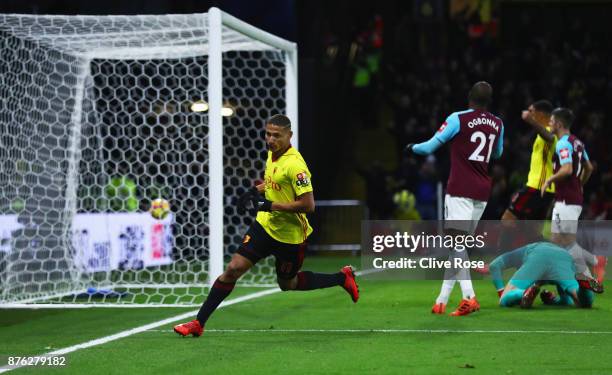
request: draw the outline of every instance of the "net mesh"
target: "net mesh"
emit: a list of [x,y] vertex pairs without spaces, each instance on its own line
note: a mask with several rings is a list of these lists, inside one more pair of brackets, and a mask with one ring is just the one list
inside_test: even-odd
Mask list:
[[[2,241],[0,251],[1,302],[56,302],[198,304],[206,290],[208,251],[208,114],[206,107],[208,80],[207,15],[140,16],[60,16],[0,15],[1,50],[0,65],[0,213]],[[264,119],[275,113],[285,113],[285,53],[224,26],[222,30],[223,76],[224,250],[227,257],[236,250],[252,218],[238,213],[234,206],[235,198],[262,177],[266,153],[263,135]],[[264,261],[242,279],[242,284],[260,286],[274,284],[273,263]],[[173,215],[159,222],[145,212],[155,197],[169,200]]]

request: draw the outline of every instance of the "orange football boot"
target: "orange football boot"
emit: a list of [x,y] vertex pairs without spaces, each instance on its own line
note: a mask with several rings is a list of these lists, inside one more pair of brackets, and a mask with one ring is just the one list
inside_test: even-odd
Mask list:
[[436,303],[432,308],[431,312],[434,314],[444,314],[446,309],[446,304],[442,303]]
[[480,306],[477,300],[474,295],[474,297],[467,299],[462,299],[459,306],[454,312],[450,313],[451,316],[464,316],[476,311],[479,311],[480,307]]
[[197,319],[192,321],[181,324],[174,326],[174,331],[178,334],[184,337],[190,334],[194,337],[198,337],[202,335],[204,329],[200,324]]
[[355,275],[353,267],[349,265],[342,268],[340,272],[344,273],[345,277],[344,283],[342,286],[347,292],[350,295],[353,302],[357,303],[359,296],[359,291],[358,286],[355,279]]

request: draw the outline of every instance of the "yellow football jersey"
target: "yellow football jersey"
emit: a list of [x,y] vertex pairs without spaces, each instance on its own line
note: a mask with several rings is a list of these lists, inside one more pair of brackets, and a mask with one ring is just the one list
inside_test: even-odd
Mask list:
[[[555,151],[555,146],[557,141],[556,136],[553,141],[549,143],[544,140],[540,135],[537,135],[533,145],[530,164],[530,168],[527,181],[527,186],[535,189],[540,190],[545,181],[553,174],[552,158]],[[554,193],[555,189],[553,183],[547,190],[547,192]],[[547,126],[547,130],[551,130]]]
[[[291,147],[276,160],[272,160],[272,151],[268,152],[264,179],[265,187],[265,196],[268,201],[285,203],[295,201],[297,197],[305,193],[313,191],[311,180],[311,175],[304,160],[299,152],[295,148]],[[303,243],[313,230],[304,213],[295,213],[275,211],[267,212],[262,211],[257,214],[256,220],[272,238],[280,242],[292,244]]]

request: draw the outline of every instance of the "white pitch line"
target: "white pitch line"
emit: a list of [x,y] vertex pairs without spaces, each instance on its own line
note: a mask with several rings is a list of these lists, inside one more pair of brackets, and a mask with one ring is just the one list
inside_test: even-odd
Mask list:
[[17,303],[10,303],[6,304],[0,304],[0,310],[5,309],[29,309],[33,310],[44,309],[102,309],[106,308],[111,309],[138,309],[161,308],[159,309],[168,308],[194,308],[202,305],[200,304],[153,304],[149,305],[136,303],[130,304],[120,304],[88,303],[59,303],[57,304],[53,303],[39,304]]
[[384,271],[384,269],[383,269],[369,268],[371,269],[367,269],[360,271],[356,271],[355,274],[357,276],[361,276]]
[[[208,329],[204,332],[209,333],[434,333],[466,333],[489,334],[570,334],[574,335],[579,334],[594,334],[605,335],[612,334],[612,331],[590,331],[550,330],[465,330],[415,329]],[[174,332],[171,330],[157,330],[153,329],[148,332]]]
[[[198,312],[198,310],[194,310],[162,320],[107,336],[79,344],[39,355],[40,356],[58,356],[67,354],[79,350],[84,349],[103,344],[113,341],[136,334],[153,330],[158,327],[172,323],[178,320],[188,319]],[[277,287],[250,294],[227,301],[222,302],[219,306],[219,308],[258,298],[275,293],[280,292],[280,288]],[[0,367],[0,373],[4,373],[24,366],[15,366],[13,367]],[[354,272],[357,276],[377,271],[373,271],[370,269],[361,271]]]
[[[60,356],[79,350],[84,349],[103,344],[156,328],[180,320],[191,318],[198,312],[198,310],[194,310],[188,312],[155,322],[107,336],[53,351],[39,355],[40,356]],[[219,305],[219,308],[258,298],[279,292],[280,288],[274,288],[243,296],[224,302]],[[24,366],[14,366],[9,368],[5,367],[0,367],[0,374]]]

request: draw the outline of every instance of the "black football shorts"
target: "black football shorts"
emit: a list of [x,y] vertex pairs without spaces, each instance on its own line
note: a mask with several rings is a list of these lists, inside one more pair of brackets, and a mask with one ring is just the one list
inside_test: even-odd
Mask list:
[[548,215],[551,204],[554,198],[554,193],[547,192],[541,197],[541,191],[527,186],[524,186],[513,195],[508,209],[519,219],[524,220],[545,220],[550,218]]
[[237,251],[237,253],[245,257],[255,264],[260,260],[270,255],[274,256],[276,260],[275,265],[277,276],[282,279],[291,279],[296,276],[302,266],[307,243],[293,244],[283,243],[272,238],[258,222],[254,221],[245,235],[242,243]]

